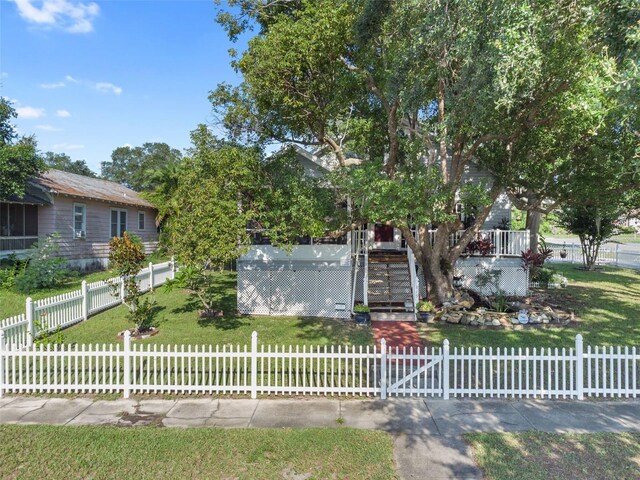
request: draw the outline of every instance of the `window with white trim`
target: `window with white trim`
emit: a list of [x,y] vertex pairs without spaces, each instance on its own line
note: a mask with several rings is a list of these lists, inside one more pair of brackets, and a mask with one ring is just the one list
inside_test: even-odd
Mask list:
[[138,211],[138,229],[142,231],[143,230],[145,229],[145,213],[142,211]]
[[73,203],[74,221],[74,238],[81,239],[86,238],[86,205],[79,203]]
[[116,237],[122,237],[124,233],[127,229],[127,210],[125,209],[111,208],[110,215],[111,215],[110,222],[111,229],[110,227],[111,238]]

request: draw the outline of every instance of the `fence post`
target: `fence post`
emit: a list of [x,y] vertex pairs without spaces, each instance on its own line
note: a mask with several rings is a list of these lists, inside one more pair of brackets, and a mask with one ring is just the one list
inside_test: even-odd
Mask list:
[[443,374],[442,383],[443,395],[443,399],[448,400],[449,398],[449,390],[450,366],[449,362],[450,352],[450,348],[448,339],[445,339],[443,343],[442,352],[442,360],[443,366],[442,370]]
[[36,332],[35,333],[34,326],[34,310],[33,301],[31,297],[26,298],[26,308],[25,313],[26,311],[27,329],[27,347],[30,348],[32,347]]
[[251,339],[251,398],[256,400],[257,396],[257,370],[258,340],[258,336],[257,331],[253,331]]
[[120,277],[120,293],[121,303],[124,304],[125,302],[125,286],[124,277]]
[[616,244],[615,253],[615,265],[618,266],[619,262],[619,244]]
[[381,379],[380,383],[381,393],[381,399],[386,399],[387,397],[387,350],[386,339],[382,338],[380,347],[381,349],[381,364],[380,371]]
[[0,329],[0,398],[3,398],[3,395],[5,387],[4,369],[5,361],[5,333],[3,329]]
[[81,284],[82,302],[82,313],[83,321],[86,321],[88,319],[89,303],[87,284],[85,280],[83,280]]
[[175,257],[173,256],[171,257],[170,270],[170,279],[175,279],[175,271],[176,273],[175,264]]
[[131,349],[131,334],[129,330],[126,330],[124,334],[124,368],[123,391],[123,395],[125,399],[129,398],[130,394],[131,384],[130,386],[131,379],[130,381]]
[[583,338],[581,334],[577,334],[575,338],[576,360],[576,392],[578,400],[584,400],[584,384],[583,369],[584,363],[583,342]]
[[151,262],[149,262],[149,289],[152,290],[153,290],[154,286],[153,269],[153,263]]
[[495,254],[497,258],[499,258],[501,254],[501,246],[502,242],[500,230],[496,228],[494,233],[495,237]]

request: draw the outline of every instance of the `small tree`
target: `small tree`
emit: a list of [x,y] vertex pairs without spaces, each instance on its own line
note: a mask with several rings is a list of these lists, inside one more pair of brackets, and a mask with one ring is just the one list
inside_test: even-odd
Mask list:
[[592,270],[595,265],[601,245],[604,243],[616,233],[616,227],[614,223],[619,217],[619,211],[591,205],[576,205],[563,208],[558,216],[560,225],[570,232],[578,236],[581,244],[584,265],[587,270]]
[[109,260],[124,284],[124,296],[123,300],[129,309],[129,319],[135,324],[132,334],[137,335],[150,329],[153,316],[154,301],[144,297],[136,278],[142,268],[145,258],[143,247],[140,241],[125,232],[122,238],[114,237],[109,244],[110,251]]

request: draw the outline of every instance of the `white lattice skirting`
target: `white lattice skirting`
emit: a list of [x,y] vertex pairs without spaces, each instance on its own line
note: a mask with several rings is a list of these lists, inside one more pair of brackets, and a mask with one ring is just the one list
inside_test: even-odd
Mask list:
[[238,262],[238,309],[240,313],[279,316],[289,316],[293,315],[338,318],[349,318],[351,304],[350,300],[351,268],[337,266],[331,269],[319,269],[312,264],[308,263],[295,269],[288,265],[272,262],[267,269],[256,268],[256,264]]
[[[520,258],[470,257],[465,259],[460,259],[456,264],[455,271],[458,276],[462,275],[463,287],[477,292],[484,295],[490,295],[496,293],[496,288],[511,296],[524,296],[528,294],[528,272],[522,269]],[[478,278],[489,274],[495,282],[482,285]],[[425,290],[422,273],[419,271],[419,277],[421,297],[425,295]]]

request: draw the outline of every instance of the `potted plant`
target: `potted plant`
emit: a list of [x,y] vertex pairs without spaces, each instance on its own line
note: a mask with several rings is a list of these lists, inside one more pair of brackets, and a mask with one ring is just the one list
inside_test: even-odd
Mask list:
[[562,259],[566,259],[568,255],[568,253],[566,249],[566,243],[563,243],[563,247],[560,251],[559,254]]
[[361,304],[356,304],[353,309],[354,317],[354,321],[356,324],[367,325],[370,321],[370,309],[367,305]]
[[429,322],[432,318],[434,314],[435,307],[432,302],[424,300],[426,301],[421,301],[416,304],[417,314],[418,320],[422,322]]

